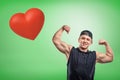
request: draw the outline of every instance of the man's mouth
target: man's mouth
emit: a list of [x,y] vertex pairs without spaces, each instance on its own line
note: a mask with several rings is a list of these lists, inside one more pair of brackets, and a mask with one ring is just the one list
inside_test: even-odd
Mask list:
[[87,46],[88,44],[87,43],[83,43],[82,46]]
[[87,45],[87,43],[83,43],[83,45]]

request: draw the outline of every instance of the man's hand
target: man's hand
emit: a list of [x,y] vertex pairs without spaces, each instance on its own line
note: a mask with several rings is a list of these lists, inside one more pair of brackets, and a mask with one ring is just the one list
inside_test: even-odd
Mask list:
[[65,30],[68,34],[70,30],[70,27],[67,25],[63,25],[63,30]]
[[99,40],[99,45],[107,45],[107,41],[105,40]]

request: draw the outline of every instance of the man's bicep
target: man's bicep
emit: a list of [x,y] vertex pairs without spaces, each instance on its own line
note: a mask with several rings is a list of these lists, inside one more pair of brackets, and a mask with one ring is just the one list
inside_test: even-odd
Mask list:
[[97,55],[96,62],[101,63],[105,63],[110,62],[110,60],[111,58],[105,54],[103,53],[96,52],[96,57]]
[[70,52],[70,46],[66,43],[62,41],[59,41],[59,42],[55,44],[56,48],[61,52],[67,54]]

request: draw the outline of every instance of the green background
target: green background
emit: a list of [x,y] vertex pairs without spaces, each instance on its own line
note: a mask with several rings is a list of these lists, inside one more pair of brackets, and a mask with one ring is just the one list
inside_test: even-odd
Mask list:
[[[96,65],[95,80],[120,80],[120,48],[119,50],[120,44],[120,36],[119,38],[120,32],[120,1],[118,0],[22,0],[1,0],[0,3],[0,80],[66,80],[67,70],[66,65],[67,63],[65,55],[61,54],[55,47],[52,42],[52,37],[57,30],[63,25],[66,24],[70,26],[71,30],[69,34],[63,33],[62,40],[63,40],[69,44],[73,45],[76,47],[79,45],[77,41],[78,38],[81,30],[88,29],[92,31],[94,35],[93,43],[90,48],[91,50],[95,50],[99,52],[105,52],[104,46],[99,46],[98,43],[99,39],[103,39],[107,40],[110,44],[113,50],[114,54],[114,60],[112,63],[102,64],[97,63]],[[20,12],[24,13],[29,9],[34,7],[40,9],[44,12],[45,16],[45,22],[41,32],[40,33],[34,41],[21,37],[17,35],[10,29],[9,24],[10,17],[14,14]]]

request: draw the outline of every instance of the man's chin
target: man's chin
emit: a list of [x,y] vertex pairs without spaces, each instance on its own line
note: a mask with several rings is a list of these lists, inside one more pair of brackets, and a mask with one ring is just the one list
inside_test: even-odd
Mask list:
[[81,49],[85,50],[89,48],[87,47],[81,47]]

